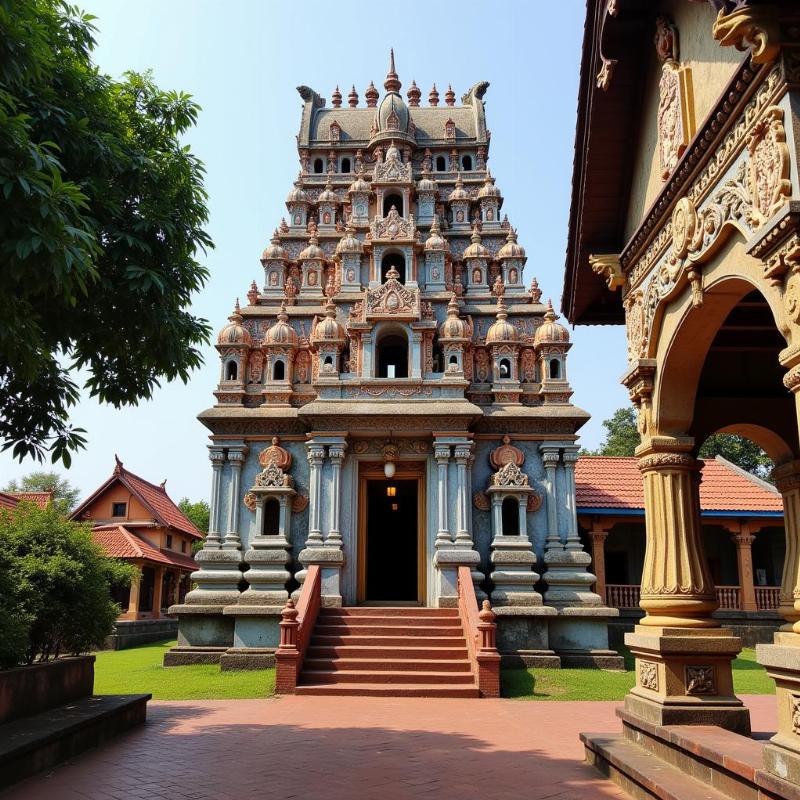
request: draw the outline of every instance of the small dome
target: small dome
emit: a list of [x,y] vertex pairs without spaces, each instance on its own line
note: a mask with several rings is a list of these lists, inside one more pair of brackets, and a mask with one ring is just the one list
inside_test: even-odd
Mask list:
[[473,232],[471,238],[471,244],[464,250],[463,257],[464,259],[477,258],[484,259],[489,257],[489,251],[481,244],[481,238],[476,225],[473,229]]
[[498,253],[498,259],[515,258],[525,258],[525,249],[517,243],[517,235],[513,228],[509,230],[506,240],[506,243],[501,247]]
[[509,342],[516,342],[518,339],[518,333],[512,324],[508,322],[505,302],[501,295],[498,299],[496,317],[496,321],[488,330],[486,336],[486,344],[497,344]]
[[455,293],[453,293],[448,304],[447,317],[440,327],[439,332],[440,339],[465,339],[469,337],[469,333],[467,323],[459,317],[459,305]]
[[325,187],[319,196],[317,202],[320,203],[339,203],[340,199],[337,194],[333,191],[330,178],[328,178]]
[[325,317],[317,323],[312,339],[315,342],[343,342],[345,337],[344,328],[336,321],[336,306],[329,297],[325,307]]
[[351,184],[348,190],[349,195],[356,192],[367,193],[371,191],[371,187],[364,177],[363,166],[356,178]]
[[312,234],[309,240],[309,245],[301,251],[297,259],[301,261],[308,260],[324,260],[325,256],[324,251],[319,246],[316,234]]
[[430,171],[428,168],[423,169],[422,178],[417,183],[417,192],[438,192],[438,185],[436,181],[431,178]]
[[406,104],[401,95],[395,91],[390,91],[385,94],[378,107],[376,118],[376,127],[380,133],[396,131],[400,133],[408,133],[410,113]]
[[486,176],[483,185],[478,193],[478,198],[486,198],[491,197],[500,198],[501,194],[499,189],[495,186],[495,180],[491,175],[491,173],[487,170]]
[[286,203],[306,203],[310,202],[307,193],[303,190],[300,179],[294,182],[294,187],[287,196]]
[[336,254],[353,253],[357,253],[359,254],[363,252],[363,246],[361,242],[354,234],[354,228],[348,224],[345,234],[338,242],[336,248]]
[[276,322],[267,330],[264,341],[265,345],[270,346],[285,346],[296,347],[298,342],[298,338],[297,334],[288,322],[285,303],[282,303]]
[[457,177],[455,186],[448,197],[448,203],[457,200],[471,200],[469,193],[464,188],[464,186],[460,172]]
[[425,243],[425,251],[446,251],[448,248],[448,243],[441,235],[440,228],[438,220],[438,216],[434,216],[434,219],[431,225],[429,236]]
[[261,259],[262,261],[269,260],[288,260],[288,256],[286,250],[281,245],[279,236],[276,229],[271,240],[271,244],[266,247],[262,254]]
[[544,323],[537,328],[534,339],[535,345],[550,344],[564,344],[569,342],[570,338],[568,330],[562,325],[556,322],[558,318],[554,311],[551,301],[548,301],[548,306],[544,316]]
[[217,340],[219,345],[251,345],[251,337],[249,332],[242,324],[243,319],[240,313],[240,308],[238,298],[233,312],[229,317],[229,322],[221,329]]

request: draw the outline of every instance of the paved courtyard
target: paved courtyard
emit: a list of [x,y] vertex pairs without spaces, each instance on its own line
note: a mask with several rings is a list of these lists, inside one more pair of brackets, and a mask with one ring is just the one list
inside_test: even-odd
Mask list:
[[[500,800],[628,797],[583,763],[578,731],[618,730],[614,702],[526,702],[510,700],[450,700],[300,697],[286,697],[267,700],[160,702],[150,704],[148,723],[105,747],[77,758],[74,762],[27,781],[1,795],[4,800],[123,800],[127,798],[169,798],[173,800],[247,800],[251,798],[302,798],[306,800],[401,800],[426,796],[440,800],[486,797]],[[751,709],[754,731],[770,731],[775,727],[775,702],[773,696],[750,696],[745,699]]]

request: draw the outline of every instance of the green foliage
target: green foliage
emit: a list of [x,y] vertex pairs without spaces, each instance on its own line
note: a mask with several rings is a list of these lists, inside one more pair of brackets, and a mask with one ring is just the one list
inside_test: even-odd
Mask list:
[[23,651],[17,652],[15,659],[6,658],[6,662],[23,660],[27,663],[57,657],[61,654],[77,654],[98,646],[111,631],[121,608],[110,599],[110,587],[129,585],[135,573],[132,565],[106,557],[91,537],[91,526],[70,521],[52,504],[43,510],[31,503],[22,502],[16,509],[0,513],[0,551],[7,560],[13,585],[1,588],[0,604],[11,604],[18,608],[26,627]]
[[714,434],[707,439],[700,449],[699,454],[700,458],[712,458],[719,455],[747,471],[763,479],[767,479],[774,465],[772,461],[759,446],[747,438],[733,434]]
[[622,456],[633,456],[635,449],[640,443],[640,438],[637,428],[635,410],[631,407],[623,407],[615,411],[611,418],[606,420],[602,423],[606,431],[606,439],[596,451],[583,451],[587,455]]
[[210,326],[189,313],[191,295],[203,286],[209,273],[196,259],[197,252],[213,245],[203,227],[208,220],[203,165],[180,140],[196,122],[199,108],[187,94],[159,89],[148,74],[127,73],[120,82],[100,73],[92,62],[94,19],[57,0],[0,0],[0,320],[0,441],[18,457],[44,458],[46,451],[69,467],[72,452],[84,446],[83,430],[71,427],[68,415],[80,392],[69,371],[81,367],[89,374],[85,386],[93,397],[118,407],[149,399],[163,378],[185,380],[202,361],[199,346],[208,341]]
[[7,492],[52,492],[53,501],[64,514],[68,514],[76,506],[80,490],[72,486],[68,479],[62,478],[59,474],[54,472],[35,471],[22,477],[21,481],[11,480],[3,490]]
[[[206,501],[202,500],[194,503],[190,502],[188,498],[184,497],[178,503],[179,508],[202,533],[207,534],[209,525],[210,513],[210,506]],[[194,555],[202,549],[204,544],[204,540],[195,540],[192,544],[192,555]]]

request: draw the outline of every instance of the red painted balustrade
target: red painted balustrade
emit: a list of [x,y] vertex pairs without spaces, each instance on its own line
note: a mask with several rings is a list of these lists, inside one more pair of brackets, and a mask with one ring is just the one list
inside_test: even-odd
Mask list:
[[458,608],[467,645],[470,662],[477,677],[478,688],[482,697],[500,697],[500,656],[496,648],[496,629],[495,616],[488,600],[484,600],[479,612],[470,568],[462,565],[458,570],[457,584],[458,588]]

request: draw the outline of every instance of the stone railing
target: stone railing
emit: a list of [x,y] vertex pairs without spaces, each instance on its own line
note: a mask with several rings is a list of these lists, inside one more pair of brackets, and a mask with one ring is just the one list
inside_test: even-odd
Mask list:
[[718,584],[715,588],[720,611],[721,610],[736,610],[741,608],[740,597],[740,586],[719,586]]
[[755,592],[756,602],[758,610],[778,610],[780,603],[780,587],[776,586],[755,586]]
[[608,606],[615,608],[638,608],[640,597],[640,585],[612,585],[610,584],[606,586],[606,601]]
[[477,677],[478,688],[482,697],[500,697],[500,656],[496,648],[496,628],[495,617],[488,600],[484,600],[482,608],[479,613],[470,567],[461,565],[458,569],[458,606],[471,664]]
[[282,611],[282,619],[280,623],[280,643],[275,653],[276,663],[276,694],[290,694],[295,692],[298,677],[321,605],[321,573],[319,565],[312,565],[307,568],[307,573],[296,608],[293,600],[289,599]]

